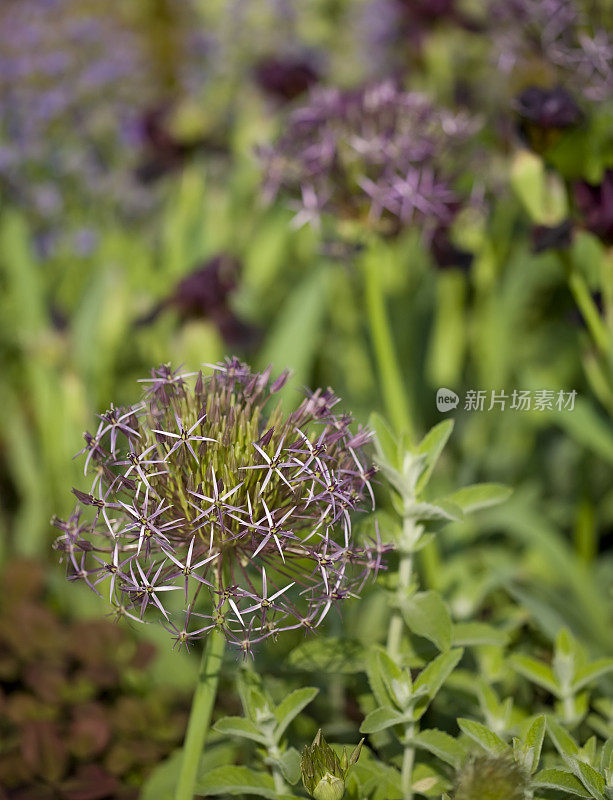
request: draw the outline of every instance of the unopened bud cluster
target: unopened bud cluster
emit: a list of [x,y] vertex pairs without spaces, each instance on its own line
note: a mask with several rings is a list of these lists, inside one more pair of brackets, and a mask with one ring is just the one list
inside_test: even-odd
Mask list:
[[301,773],[304,786],[308,793],[316,800],[341,800],[345,792],[345,784],[348,771],[358,760],[364,739],[362,739],[349,757],[345,747],[340,759],[323,737],[320,729],[312,744],[304,748],[301,760]]

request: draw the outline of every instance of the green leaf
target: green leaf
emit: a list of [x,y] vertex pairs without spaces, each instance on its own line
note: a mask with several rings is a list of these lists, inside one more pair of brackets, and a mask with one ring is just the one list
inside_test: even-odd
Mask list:
[[497,505],[506,501],[511,495],[514,490],[502,484],[492,483],[482,483],[465,487],[445,497],[445,500],[457,505],[466,514],[471,513]]
[[416,692],[420,689],[425,689],[427,693],[427,697],[420,698],[415,705],[415,719],[419,719],[425,712],[430,703],[462,657],[464,652],[462,648],[456,648],[440,654],[420,673],[414,684],[414,691]]
[[569,733],[552,717],[547,717],[547,730],[558,752],[564,757],[574,757],[578,755],[580,751],[577,744]]
[[398,455],[397,439],[387,422],[380,414],[373,412],[369,418],[369,426],[375,433],[375,438],[374,442],[379,462],[384,462],[393,469],[397,471],[400,466]]
[[579,691],[591,683],[596,681],[601,677],[613,671],[613,658],[602,658],[582,668],[578,669],[572,686],[574,691]]
[[[180,771],[183,761],[183,749],[177,749],[169,757],[157,765],[144,782],[140,796],[141,800],[174,800]],[[198,773],[202,774],[231,761],[235,756],[235,745],[225,743],[208,745],[200,759]]]
[[452,766],[457,768],[466,756],[466,748],[457,740],[448,734],[437,729],[427,729],[418,733],[412,740],[415,746],[426,750]]
[[609,737],[604,743],[602,749],[600,759],[600,768],[603,773],[609,771],[613,776],[613,737]]
[[418,480],[416,486],[416,494],[419,495],[427,484],[439,458],[453,430],[454,424],[454,419],[447,419],[436,425],[429,431],[417,447],[417,453],[426,455],[425,468]]
[[544,715],[540,715],[531,724],[523,740],[514,739],[514,749],[521,751],[521,756],[520,761],[523,765],[530,773],[534,773],[537,769],[540,758],[546,727],[546,719]]
[[282,754],[278,761],[281,770],[283,775],[290,785],[296,784],[300,778],[300,754],[296,748],[291,747]]
[[573,774],[557,769],[545,769],[535,775],[533,780],[535,787],[562,791],[584,798],[590,798],[590,794],[586,790],[579,780]]
[[427,502],[417,502],[407,503],[405,507],[405,516],[420,521],[457,521],[462,519],[463,514],[459,506],[453,504],[446,498],[429,503]]
[[478,722],[466,719],[460,718],[458,724],[461,730],[489,753],[494,754],[499,754],[508,753],[510,749],[509,745],[502,740],[498,735],[482,724]]
[[401,669],[383,648],[377,648],[374,663],[369,659],[369,675],[374,669],[384,685],[384,690],[378,692],[383,699],[379,702],[383,705],[388,705],[390,701],[404,712],[408,708],[412,695],[412,682],[410,671]]
[[485,645],[491,645],[504,646],[508,643],[509,637],[507,633],[492,626],[486,623],[478,622],[462,622],[453,625],[452,636],[452,641],[453,645],[463,647]]
[[294,691],[289,694],[273,712],[278,723],[275,729],[275,740],[279,740],[292,720],[314,699],[319,692],[319,689],[314,687],[305,687]]
[[606,784],[602,775],[594,769],[591,765],[584,762],[575,760],[573,771],[596,800],[606,800],[605,795]]
[[397,724],[407,721],[407,717],[391,707],[380,707],[369,713],[364,720],[360,728],[360,732],[368,734],[384,730]]
[[198,779],[196,786],[196,793],[206,796],[223,794],[238,795],[254,795],[274,800],[278,800],[279,796],[274,786],[273,778],[267,773],[255,771],[243,766],[224,766],[212,770]]
[[323,639],[312,639],[308,640],[293,650],[288,659],[289,664],[298,669],[322,673],[326,672],[348,674],[362,672],[365,668],[365,648],[359,641],[337,637],[327,637]]
[[414,594],[409,600],[402,602],[401,610],[406,623],[412,632],[433,642],[439,650],[444,651],[450,649],[452,638],[452,621],[446,604],[439,593],[431,591]]
[[214,724],[214,729],[221,734],[246,738],[262,744],[267,743],[267,738],[251,720],[241,717],[223,717]]
[[510,658],[511,665],[515,670],[532,682],[544,688],[552,694],[557,697],[559,696],[559,688],[556,682],[551,668],[539,661],[525,655],[515,655]]

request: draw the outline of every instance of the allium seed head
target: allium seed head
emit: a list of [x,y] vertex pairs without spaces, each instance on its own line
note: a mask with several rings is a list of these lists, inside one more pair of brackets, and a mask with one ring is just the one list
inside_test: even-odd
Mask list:
[[377,536],[373,546],[356,546],[352,532],[352,514],[375,501],[370,481],[375,473],[360,451],[369,438],[365,431],[350,432],[351,416],[333,413],[338,400],[331,390],[311,392],[293,413],[287,414],[271,400],[288,378],[285,372],[272,383],[269,369],[258,374],[236,359],[228,359],[207,376],[181,373],[164,364],[145,381],[144,400],[128,409],[113,408],[102,416],[96,434],[85,434],[85,470],[93,479],[89,493],[74,489],[79,506],[68,521],[53,520],[62,533],[54,545],[66,557],[69,579],[82,579],[95,591],[106,595],[119,614],[140,622],[157,615],[179,645],[187,645],[216,626],[246,655],[255,643],[289,629],[314,630],[325,618],[332,606],[358,593],[369,574],[378,572],[385,549]]

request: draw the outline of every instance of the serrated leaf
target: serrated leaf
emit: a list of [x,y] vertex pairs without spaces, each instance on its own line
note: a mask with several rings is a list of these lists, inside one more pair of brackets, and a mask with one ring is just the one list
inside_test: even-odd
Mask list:
[[465,487],[445,497],[445,500],[452,503],[460,508],[464,514],[468,514],[497,505],[507,500],[513,492],[512,488],[506,486],[502,484],[492,483],[482,483]]
[[573,774],[557,769],[545,769],[535,775],[533,781],[536,787],[541,788],[557,790],[569,793],[584,798],[590,798],[591,796],[579,780]]
[[360,732],[368,734],[375,733],[386,729],[400,723],[407,721],[407,717],[391,707],[380,707],[369,713],[360,726]]
[[452,624],[451,617],[446,604],[439,593],[433,591],[419,592],[402,603],[401,610],[406,623],[412,632],[433,642],[439,650],[444,651],[450,649],[452,637]]
[[288,662],[291,666],[308,671],[350,674],[365,671],[365,647],[356,640],[334,637],[327,637],[323,639],[310,639],[293,650],[289,656]]
[[546,689],[552,694],[557,697],[559,696],[559,688],[556,682],[551,668],[539,661],[525,655],[515,655],[511,657],[511,666],[518,672],[532,682]]
[[368,654],[366,667],[369,684],[373,694],[380,706],[392,706],[394,701],[391,696],[385,681],[381,673],[381,663],[379,659],[381,648],[377,647],[372,647]]
[[486,623],[478,622],[462,622],[453,625],[452,634],[452,643],[456,646],[468,647],[469,646],[492,645],[503,646],[508,643],[509,637],[507,633],[492,626]]
[[275,729],[275,739],[279,740],[292,720],[314,699],[319,692],[319,689],[314,687],[304,687],[290,693],[274,710],[274,714],[278,724]]
[[278,794],[274,786],[273,778],[267,773],[255,771],[243,766],[224,766],[210,771],[198,779],[195,789],[196,793],[204,796],[226,794],[242,796],[243,795],[253,795],[263,797],[269,800],[278,800]]
[[594,681],[607,674],[613,671],[613,658],[603,658],[577,670],[572,687],[574,691],[579,691]]
[[266,738],[255,724],[251,720],[241,717],[224,717],[217,721],[213,727],[216,731],[225,735],[243,737],[262,744],[266,743]]
[[448,734],[437,729],[426,729],[417,734],[412,741],[416,746],[426,750],[447,763],[457,768],[466,756],[466,749],[460,742]]
[[420,494],[428,482],[439,458],[453,430],[454,424],[453,418],[441,422],[434,426],[426,435],[419,444],[417,448],[417,452],[426,456],[425,468],[418,480],[416,486],[416,494]]
[[496,754],[508,753],[511,747],[505,742],[495,733],[481,723],[467,719],[459,718],[458,723],[461,730],[489,753]]

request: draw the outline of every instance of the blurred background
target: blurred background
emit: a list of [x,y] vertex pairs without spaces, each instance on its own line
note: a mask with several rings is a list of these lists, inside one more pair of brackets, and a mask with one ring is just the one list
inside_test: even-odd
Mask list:
[[[362,261],[374,257],[415,430],[420,436],[444,417],[434,402],[440,386],[457,392],[456,427],[433,484],[438,494],[477,481],[500,481],[515,489],[507,504],[441,530],[436,551],[426,548],[420,565],[424,584],[443,590],[457,619],[496,612],[509,597],[519,601],[537,636],[548,642],[563,621],[596,655],[612,652],[613,398],[610,342],[613,318],[613,139],[610,1],[314,0],[146,0],[133,4],[95,0],[3,0],[0,9],[0,471],[0,798],[135,798],[146,774],[181,742],[198,654],[172,653],[165,631],[114,626],[101,599],[66,580],[53,545],[52,515],[69,516],[73,507],[72,485],[83,488],[82,463],[73,459],[99,412],[138,399],[138,379],[162,362],[193,369],[235,354],[258,368],[293,369],[283,402],[296,403],[303,387],[332,386],[360,423],[385,406],[365,301]],[[274,169],[290,169],[283,136],[303,110],[333,91],[337,100],[385,81],[397,92],[421,92],[433,108],[445,108],[467,123],[462,143],[431,154],[453,185],[453,202],[443,224],[430,208],[391,230],[376,230],[378,249],[366,244],[358,232],[374,228],[372,210],[355,204],[345,220],[319,196],[314,214],[299,179],[276,180]],[[468,390],[578,392],[573,410],[469,410],[463,407]],[[365,600],[369,628],[346,616],[350,635],[363,638],[387,612],[375,589]],[[261,653],[273,674],[283,661]]]

